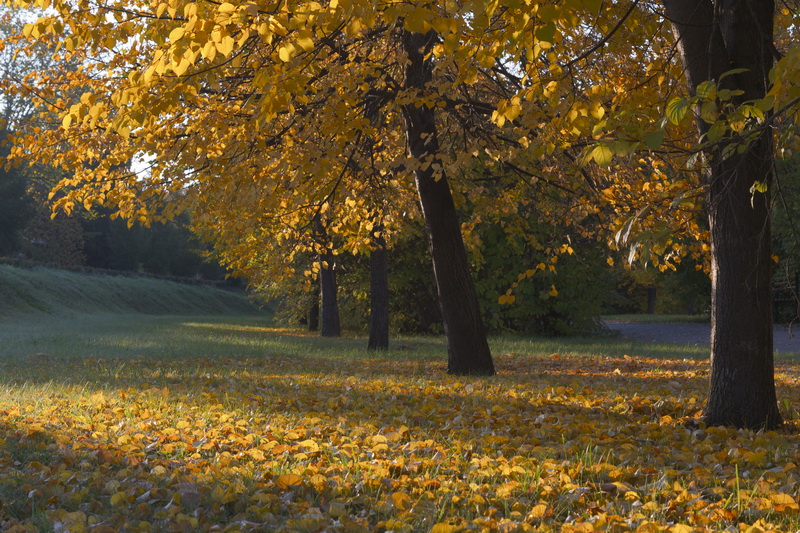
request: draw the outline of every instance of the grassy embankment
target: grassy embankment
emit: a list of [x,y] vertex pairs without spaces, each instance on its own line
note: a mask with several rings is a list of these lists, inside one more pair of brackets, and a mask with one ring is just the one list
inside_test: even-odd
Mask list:
[[[440,339],[396,338],[387,354],[366,353],[363,338],[323,340],[301,331],[277,328],[255,315],[191,316],[113,314],[105,301],[100,313],[46,312],[38,308],[0,320],[0,529],[56,531],[305,531],[309,532],[458,531],[754,531],[800,529],[796,496],[800,483],[797,431],[759,433],[685,427],[701,411],[708,369],[698,348],[643,345],[615,339],[540,340],[508,337],[492,340],[499,374],[492,378],[456,378],[444,374],[446,354]],[[781,361],[777,377],[786,415],[794,428],[800,371],[792,362]],[[156,299],[172,289],[152,286]]]

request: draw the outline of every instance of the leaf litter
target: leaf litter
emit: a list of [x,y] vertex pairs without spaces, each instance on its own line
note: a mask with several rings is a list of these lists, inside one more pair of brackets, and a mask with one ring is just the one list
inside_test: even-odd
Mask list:
[[[673,531],[798,531],[799,452],[793,411],[785,412],[787,427],[776,433],[704,427],[694,421],[701,415],[709,367],[702,361],[504,353],[496,357],[500,375],[493,378],[458,378],[445,375],[443,363],[414,359],[315,356],[198,358],[173,361],[105,359],[46,361],[5,367],[7,381],[0,399],[0,528],[6,531],[135,532],[160,531],[436,532],[483,531]],[[776,377],[785,409],[796,403],[800,370],[793,362],[778,362]]]

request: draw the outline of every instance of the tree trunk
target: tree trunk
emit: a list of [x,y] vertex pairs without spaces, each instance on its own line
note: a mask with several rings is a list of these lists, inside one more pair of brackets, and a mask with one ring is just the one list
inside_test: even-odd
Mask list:
[[319,328],[320,305],[319,301],[320,291],[318,282],[314,284],[313,289],[314,293],[312,297],[312,301],[309,308],[307,321],[308,327],[308,331],[317,331]]
[[388,349],[389,343],[389,310],[388,253],[382,225],[378,224],[373,231],[377,232],[378,236],[373,238],[374,247],[370,255],[370,325],[368,345],[368,350]]
[[[723,157],[724,145],[706,153],[707,205],[711,236],[712,294],[711,329],[711,370],[709,395],[704,413],[705,423],[757,429],[778,427],[781,423],[774,383],[771,292],[770,194],[751,193],[755,181],[767,184],[771,181],[773,165],[772,132],[766,128],[743,152]],[[686,71],[690,91],[694,93],[699,84],[708,79],[718,80],[723,73],[739,67],[748,70],[727,77],[719,83],[725,88],[743,91],[734,104],[763,97],[769,85],[768,74],[772,64],[771,50],[774,6],[772,0],[717,0],[716,6],[712,0],[664,0],[667,14],[672,23]],[[701,135],[710,126],[698,118],[697,124]]]
[[[415,170],[416,184],[429,237],[434,271],[448,348],[448,373],[461,375],[472,374],[493,375],[495,371],[484,329],[474,285],[470,273],[458,216],[445,174],[438,163],[439,147],[433,109],[411,103],[403,106],[407,140],[410,155],[421,164]],[[437,37],[432,31],[426,34],[405,32],[403,38],[404,49],[408,57],[405,74],[404,88],[422,92],[432,76],[432,63],[426,57]]]
[[321,219],[317,217],[315,223],[315,236],[317,243],[324,251],[320,253],[320,272],[319,277],[320,281],[321,307],[321,337],[341,337],[341,332],[337,296],[338,286],[337,288],[335,257],[328,247],[327,233]]
[[649,286],[646,288],[647,300],[647,314],[655,314],[656,307],[656,303],[657,289],[655,286]]

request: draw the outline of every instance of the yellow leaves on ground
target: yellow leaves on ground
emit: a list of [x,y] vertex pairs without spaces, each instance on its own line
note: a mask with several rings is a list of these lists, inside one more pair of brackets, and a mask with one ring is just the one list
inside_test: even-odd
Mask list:
[[[800,525],[796,496],[800,487],[800,456],[797,433],[761,433],[697,426],[708,376],[707,362],[664,359],[589,357],[496,352],[499,375],[492,379],[454,378],[443,374],[443,364],[422,358],[413,350],[402,350],[377,358],[352,352],[310,350],[300,332],[262,329],[240,333],[263,336],[268,343],[296,334],[300,356],[193,358],[164,361],[149,359],[64,360],[34,368],[4,363],[5,376],[26,376],[24,385],[5,386],[0,395],[0,486],[4,492],[0,528],[23,530],[40,520],[70,531],[184,531],[207,530],[270,531],[658,531],[796,531]],[[791,397],[800,382],[800,367],[781,361],[776,374],[782,397]]]
[[287,474],[277,477],[276,483],[280,488],[286,490],[290,488],[299,486],[302,483],[303,479],[302,477],[296,474]]

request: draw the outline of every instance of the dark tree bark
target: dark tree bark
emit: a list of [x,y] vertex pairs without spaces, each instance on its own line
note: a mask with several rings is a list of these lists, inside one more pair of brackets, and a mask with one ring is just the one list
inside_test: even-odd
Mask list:
[[[706,152],[707,205],[711,236],[712,286],[711,370],[709,395],[704,413],[706,424],[753,428],[775,428],[781,424],[774,384],[771,291],[770,194],[751,193],[754,182],[770,183],[773,170],[772,132],[766,127],[741,153],[723,154],[724,144]],[[739,68],[748,70],[727,77],[719,83],[725,88],[744,91],[733,103],[762,98],[769,86],[768,73],[772,65],[772,45],[774,4],[770,0],[664,0],[667,15],[672,23],[686,72],[689,89],[693,93],[704,80],[718,80],[724,72]],[[709,128],[699,117],[696,121],[701,135]]]
[[[448,347],[448,373],[463,375],[472,374],[493,375],[495,371],[486,336],[463,242],[459,220],[444,171],[436,172],[439,149],[434,110],[424,106],[403,105],[407,141],[410,155],[422,164],[414,171],[419,198],[429,237],[434,271]],[[432,62],[425,57],[435,42],[436,35],[432,32],[425,34],[404,32],[403,44],[407,57],[404,85],[406,89],[423,91],[432,78]]]
[[312,297],[312,302],[309,308],[307,321],[308,323],[308,331],[317,331],[319,328],[320,307],[319,298],[320,292],[318,283],[314,283],[314,293]]
[[320,272],[319,276],[320,282],[321,312],[321,337],[341,337],[340,321],[338,308],[336,270],[335,257],[328,247],[327,231],[318,216],[315,221],[315,237],[318,245],[324,250],[320,255]]
[[646,288],[647,300],[647,314],[654,314],[656,309],[656,305],[657,289],[655,286],[649,286]]
[[373,248],[370,255],[370,324],[368,346],[369,350],[387,349],[389,345],[389,294],[388,271],[388,252],[385,239],[382,233],[384,228],[379,223],[373,230],[379,235],[373,238]]

